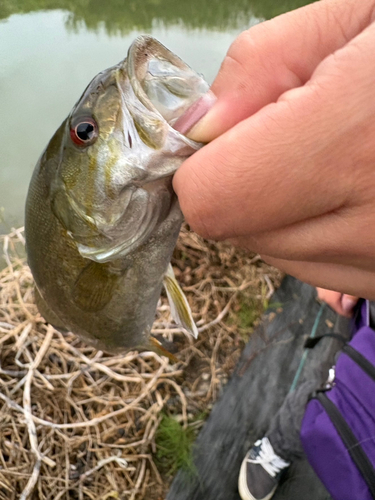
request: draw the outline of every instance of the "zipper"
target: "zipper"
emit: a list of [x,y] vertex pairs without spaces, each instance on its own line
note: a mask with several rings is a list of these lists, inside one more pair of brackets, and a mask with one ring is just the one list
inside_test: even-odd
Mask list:
[[348,424],[345,420],[341,413],[335,405],[326,395],[327,394],[320,392],[315,397],[322,405],[341,438],[349,453],[353,461],[362,475],[371,493],[373,499],[375,500],[375,470],[373,466]]

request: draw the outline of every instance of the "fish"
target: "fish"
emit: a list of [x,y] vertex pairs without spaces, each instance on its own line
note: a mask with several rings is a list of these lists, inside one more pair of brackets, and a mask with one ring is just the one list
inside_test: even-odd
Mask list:
[[151,36],[141,35],[132,43],[124,60],[100,73],[93,78],[68,116],[55,133],[42,154],[34,170],[27,195],[25,213],[25,234],[28,263],[35,282],[35,300],[41,315],[60,332],[71,331],[85,342],[109,353],[118,353],[132,349],[163,349],[163,343],[150,334],[163,284],[166,290],[174,320],[187,332],[196,338],[198,334],[187,299],[176,280],[170,263],[183,218],[172,184],[173,175],[185,159],[203,146],[178,131],[176,125],[193,104],[208,95],[209,84],[177,56]]

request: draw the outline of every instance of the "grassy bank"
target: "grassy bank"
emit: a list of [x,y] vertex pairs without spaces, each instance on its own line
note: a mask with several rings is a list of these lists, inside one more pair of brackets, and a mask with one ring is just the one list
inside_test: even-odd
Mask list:
[[64,335],[45,324],[34,303],[32,277],[23,257],[23,234],[21,230],[0,238],[0,249],[6,266],[0,273],[0,499],[93,499],[98,500],[121,499],[162,500],[175,469],[181,466],[191,467],[189,455],[191,444],[232,371],[246,340],[280,278],[280,274],[265,264],[257,257],[235,249],[229,245],[206,242],[184,228],[174,254],[173,265],[177,277],[189,299],[200,333],[198,341],[189,341],[171,321],[166,297],[161,297],[153,332],[163,335],[178,346],[178,363],[172,365],[170,361],[153,353],[130,352],[125,355],[112,356],[87,346],[71,333]]

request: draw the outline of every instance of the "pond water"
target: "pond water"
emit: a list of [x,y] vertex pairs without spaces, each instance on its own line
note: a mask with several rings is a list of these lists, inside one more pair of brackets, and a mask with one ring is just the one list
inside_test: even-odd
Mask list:
[[64,119],[92,77],[101,70],[118,62],[125,57],[129,45],[138,34],[148,33],[153,35],[212,83],[229,46],[240,32],[263,19],[269,18],[308,2],[300,0],[133,0],[0,0],[0,233],[8,232],[11,227],[22,225],[25,199],[30,178],[37,159],[56,129]]

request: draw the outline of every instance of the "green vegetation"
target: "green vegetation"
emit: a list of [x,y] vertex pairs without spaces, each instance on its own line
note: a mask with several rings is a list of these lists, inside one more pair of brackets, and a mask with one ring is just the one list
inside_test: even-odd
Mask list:
[[175,474],[178,469],[183,469],[193,476],[195,472],[192,455],[192,447],[195,436],[194,428],[189,427],[185,428],[173,417],[164,414],[158,428],[155,438],[156,446],[157,450],[156,455],[156,462],[159,469],[166,474],[171,476]]
[[269,309],[269,303],[266,297],[266,290],[262,286],[261,293],[262,298],[256,297],[251,293],[242,293],[238,298],[238,302],[234,314],[231,315],[231,322],[236,325],[239,333],[244,341],[247,342],[263,313]]
[[272,302],[268,304],[268,309],[271,310],[276,310],[283,307],[285,304],[286,303],[276,302]]
[[240,309],[238,313],[239,327],[244,330],[249,330],[249,328],[253,327],[254,323],[259,317],[261,311],[259,311],[259,305],[256,300],[251,300],[241,303]]
[[67,18],[67,28],[74,32],[83,24],[87,29],[97,31],[103,26],[108,34],[125,34],[135,29],[149,31],[155,21],[166,25],[179,24],[190,29],[199,28],[203,29],[226,30],[248,24],[252,16],[267,19],[309,3],[312,0],[230,0],[190,0],[183,2],[176,0],[116,0],[109,0],[105,2],[101,0],[0,0],[0,19],[5,19],[13,14],[27,13],[37,11],[59,9],[69,11],[70,15]]

